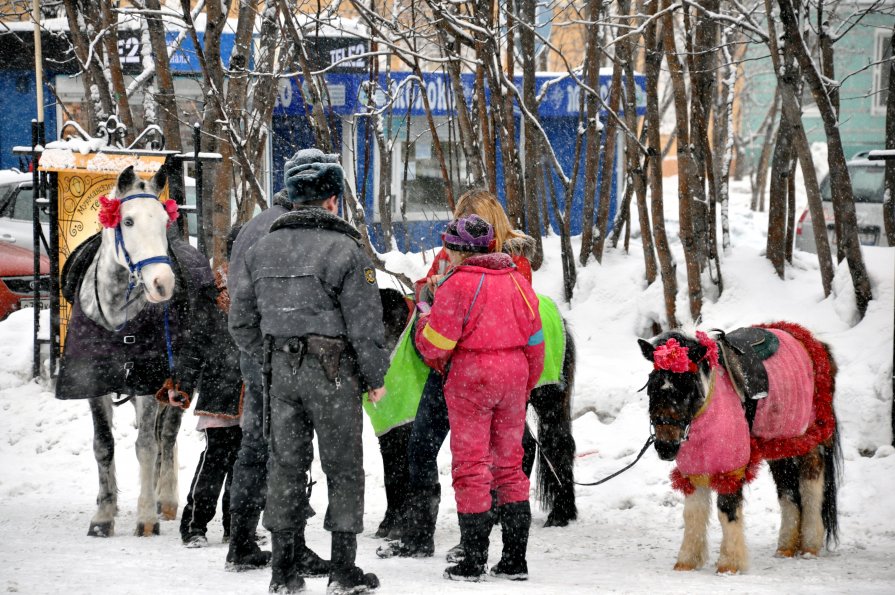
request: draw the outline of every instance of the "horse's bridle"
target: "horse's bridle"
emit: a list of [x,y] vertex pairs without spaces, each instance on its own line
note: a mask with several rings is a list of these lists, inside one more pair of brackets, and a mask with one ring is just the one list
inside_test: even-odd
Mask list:
[[[115,243],[116,255],[119,250],[123,252],[129,272],[128,284],[125,295],[125,302],[122,307],[125,311],[132,302],[130,295],[137,285],[143,285],[142,270],[147,265],[160,263],[167,264],[173,268],[173,262],[168,255],[155,256],[133,262],[124,243],[121,227],[121,221],[115,227]],[[98,293],[98,281],[95,274],[94,280],[95,298],[100,316],[111,325],[104,313]],[[150,198],[157,201],[158,196],[148,193],[137,193],[119,199],[120,203],[137,198]],[[115,329],[116,333],[121,330],[127,325],[127,315],[123,324]],[[166,308],[166,319],[167,317],[167,306]]]

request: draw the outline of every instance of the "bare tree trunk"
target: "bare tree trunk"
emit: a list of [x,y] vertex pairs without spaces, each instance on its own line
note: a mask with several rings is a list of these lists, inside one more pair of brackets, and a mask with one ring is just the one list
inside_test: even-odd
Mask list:
[[166,149],[177,150],[182,150],[173,79],[171,74],[163,21],[159,13],[160,9],[160,0],[145,0],[145,7],[151,12],[146,17],[155,68],[155,78],[158,89],[154,98],[159,108],[161,125],[165,138]]
[[[88,131],[92,134],[96,133],[99,122],[105,120],[113,111],[113,105],[110,92],[100,62],[101,48],[97,47],[95,52],[90,52],[91,42],[89,38],[90,33],[98,34],[98,23],[93,23],[88,19],[87,8],[80,0],[64,0],[64,4],[74,47],[74,52],[80,66],[87,108],[87,123]],[[87,1],[88,7],[93,5]]]
[[[671,254],[665,229],[663,200],[662,167],[662,147],[660,135],[660,118],[658,84],[663,53],[663,44],[664,34],[658,34],[658,23],[652,19],[644,31],[646,89],[646,120],[648,144],[650,151],[648,161],[648,176],[650,187],[650,205],[657,253],[664,292],[665,310],[668,328],[675,328],[679,325],[676,314],[676,297],[677,293],[676,264]],[[649,17],[655,17],[661,0],[647,0],[644,5]]]
[[293,15],[285,0],[280,0],[280,13],[286,16],[285,20],[287,28],[293,40],[296,50],[295,55],[302,73],[303,81],[309,91],[312,110],[310,121],[318,147],[325,153],[332,153],[334,145],[324,111],[322,99],[324,95],[320,81],[312,75],[306,48],[307,44],[302,31],[296,26]]
[[460,45],[457,40],[449,40],[447,30],[442,26],[439,30],[440,36],[446,55],[449,59],[445,65],[450,81],[453,94],[454,109],[456,113],[460,140],[466,161],[467,171],[473,186],[480,187],[485,184],[484,165],[481,154],[477,148],[477,140],[463,88],[461,78]]
[[[690,141],[691,145],[689,182],[692,199],[691,206],[694,246],[701,271],[708,263],[709,255],[717,251],[709,245],[714,235],[714,222],[711,217],[712,209],[706,187],[708,183],[710,193],[715,193],[712,186],[711,153],[708,141],[708,123],[711,116],[711,98],[715,77],[715,56],[717,44],[717,23],[712,19],[699,16],[692,27],[688,12],[685,6],[685,24],[687,36],[692,42],[688,56],[691,101],[690,128]],[[700,5],[710,12],[718,12],[719,0],[700,0]]]
[[[789,113],[785,109],[778,130],[771,167],[771,176],[768,213],[768,230],[766,244],[766,255],[772,264],[777,275],[782,279],[784,275],[785,259],[785,226],[788,198],[789,178],[793,156],[792,142],[794,125]],[[790,84],[781,81],[781,84]]]
[[[582,266],[586,265],[593,248],[593,233],[597,178],[600,159],[600,142],[601,130],[597,98],[587,93],[586,106],[587,121],[586,126],[584,188],[584,199],[582,215],[582,236],[579,259]],[[584,70],[584,78],[589,88],[599,92],[599,28],[596,24],[602,10],[602,0],[587,0],[587,19],[593,23],[587,27],[587,34]]]
[[[646,200],[646,178],[643,161],[634,142],[626,142],[626,167],[630,185],[636,197],[638,215],[645,268],[645,276],[648,286],[656,280],[658,272],[652,233]],[[636,99],[634,78],[633,49],[635,40],[627,37],[619,44],[618,57],[623,63],[625,81],[624,92],[624,115],[628,129],[637,132]],[[631,13],[631,0],[622,0],[619,5],[621,12],[630,16],[628,23],[631,27],[636,26],[636,20]],[[646,121],[640,135],[641,143],[646,138]],[[618,228],[614,232],[613,246],[617,244]],[[632,226],[629,219],[628,230]]]
[[828,158],[830,173],[832,199],[837,226],[841,231],[838,241],[845,253],[855,292],[857,309],[862,319],[872,296],[872,290],[862,255],[858,238],[857,220],[851,183],[841,138],[838,115],[828,95],[820,74],[806,50],[792,5],[790,0],[779,0],[780,16],[785,34],[790,41],[786,46],[794,52],[820,112],[828,142]]
[[764,139],[755,175],[755,181],[753,185],[751,209],[755,211],[765,211],[765,201],[771,155],[779,124],[778,114],[780,107],[780,93],[779,88],[775,92],[774,100],[770,107],[762,128],[764,132]]
[[[679,202],[680,236],[684,251],[688,285],[688,299],[692,320],[698,320],[701,311],[703,297],[700,274],[700,259],[694,233],[694,229],[691,193],[694,165],[691,158],[686,90],[685,85],[683,67],[678,57],[674,33],[674,21],[673,14],[669,12],[663,17],[665,52],[673,87],[677,129],[677,145],[679,172]],[[663,7],[668,8],[671,0],[663,0]]]
[[[884,220],[884,225],[887,242],[890,247],[895,247],[895,159],[888,159],[885,166],[885,197],[883,206]],[[889,77],[885,130],[886,150],[895,150],[895,61],[891,61],[889,67]],[[893,27],[893,33],[890,39],[892,54],[895,57],[895,27]]]
[[787,198],[787,209],[784,251],[784,255],[786,262],[792,264],[792,257],[795,234],[795,223],[796,189],[795,178],[797,163],[797,159],[793,158],[791,165],[788,179]]
[[[537,133],[528,125],[524,125],[525,158],[524,169],[524,193],[523,199],[527,233],[535,239],[535,253],[532,259],[532,268],[539,269],[543,261],[543,250],[537,181],[540,173],[540,145]],[[523,68],[523,103],[530,113],[537,114],[538,107],[536,96],[535,32],[536,0],[517,0],[521,21],[527,25],[520,27],[520,40]]]
[[136,130],[125,86],[118,48],[117,15],[113,15],[110,0],[101,0],[98,5],[102,25],[106,31],[103,37],[108,65],[109,76],[117,106],[118,117],[125,127],[125,144],[129,145],[136,136]]
[[[605,139],[600,180],[599,199],[596,226],[599,234],[594,244],[593,253],[598,262],[602,262],[603,250],[608,229],[609,220],[610,194],[612,188],[613,174],[615,167],[617,133],[617,122],[615,118],[608,117],[605,127]],[[609,97],[609,108],[613,113],[617,113],[620,104],[622,69],[620,61],[615,59]]]

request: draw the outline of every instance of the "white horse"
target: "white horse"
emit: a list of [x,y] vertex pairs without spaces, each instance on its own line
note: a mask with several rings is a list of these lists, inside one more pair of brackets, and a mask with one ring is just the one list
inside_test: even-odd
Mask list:
[[[165,304],[175,295],[175,274],[168,254],[167,227],[176,216],[176,211],[159,201],[158,196],[167,181],[163,168],[149,181],[142,181],[129,166],[119,174],[112,196],[102,201],[100,220],[104,227],[99,248],[85,273],[77,295],[81,311],[91,322],[114,334],[115,341],[133,342],[133,337],[127,335],[127,323],[136,319],[149,304]],[[152,393],[133,396],[137,429],[136,452],[140,468],[140,493],[138,501],[136,536],[150,536],[159,534],[159,514],[166,520],[175,519],[178,506],[175,443],[182,415],[181,409],[160,404]],[[114,462],[114,439],[112,433],[112,394],[89,398],[94,425],[94,450],[99,472],[99,488],[96,512],[91,520],[88,535],[102,537],[113,535],[117,505],[117,485]],[[164,310],[168,355],[170,359],[171,343],[167,330],[167,306]],[[69,333],[77,333],[78,329],[70,327]],[[160,351],[167,345],[158,345]]]

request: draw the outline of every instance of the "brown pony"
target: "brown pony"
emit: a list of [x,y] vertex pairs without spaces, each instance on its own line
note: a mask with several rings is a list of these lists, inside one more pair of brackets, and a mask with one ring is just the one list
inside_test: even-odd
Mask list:
[[685,493],[684,537],[674,570],[692,570],[704,566],[708,556],[706,534],[712,490],[717,492],[718,515],[723,533],[717,573],[736,573],[747,568],[747,550],[743,534],[743,485],[753,479],[762,460],[767,460],[776,485],[782,518],[777,547],[777,556],[817,556],[823,546],[839,540],[836,501],[841,461],[837,425],[832,403],[837,368],[828,347],[799,325],[781,322],[711,336],[704,333],[665,332],[649,341],[639,340],[643,356],[654,365],[647,384],[650,420],[655,432],[655,448],[661,459],[678,463],[671,476],[673,487]]

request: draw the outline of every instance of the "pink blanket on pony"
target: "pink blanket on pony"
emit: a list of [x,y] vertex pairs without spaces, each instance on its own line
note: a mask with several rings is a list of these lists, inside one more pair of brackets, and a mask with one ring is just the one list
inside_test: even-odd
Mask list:
[[730,493],[754,477],[761,460],[801,456],[831,437],[835,423],[832,407],[833,371],[824,346],[805,329],[797,325],[781,322],[762,326],[775,334],[781,342],[777,353],[765,362],[769,378],[769,394],[757,406],[751,437],[739,397],[724,369],[718,369],[713,391],[704,409],[692,422],[688,439],[681,446],[676,459],[677,467],[672,473],[672,486],[691,494],[695,483],[705,483],[720,493]]
[[761,439],[791,438],[802,435],[814,420],[814,368],[806,350],[800,342],[787,333],[776,329],[767,329],[779,338],[779,348],[776,354],[764,362],[769,377],[769,389],[767,397],[759,401],[752,428],[752,435]]

